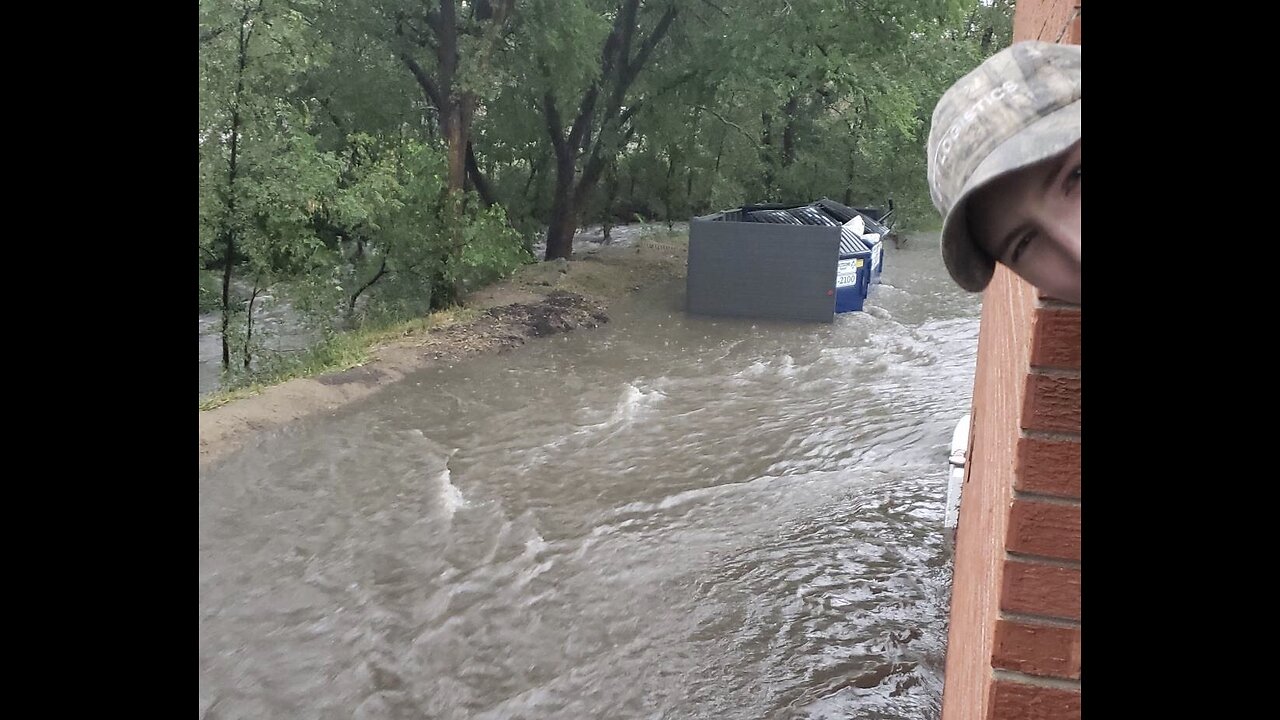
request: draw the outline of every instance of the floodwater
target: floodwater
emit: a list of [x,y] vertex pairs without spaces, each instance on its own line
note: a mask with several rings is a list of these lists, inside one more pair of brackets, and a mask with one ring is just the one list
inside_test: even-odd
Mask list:
[[201,718],[938,718],[952,565],[942,529],[950,432],[969,407],[981,300],[954,287],[941,264],[936,234],[887,251],[883,284],[873,287],[866,312],[842,314],[830,325],[697,317],[684,313],[682,283],[651,288],[614,305],[605,327],[533,342],[516,351],[425,370],[355,404],[260,438],[199,477]]

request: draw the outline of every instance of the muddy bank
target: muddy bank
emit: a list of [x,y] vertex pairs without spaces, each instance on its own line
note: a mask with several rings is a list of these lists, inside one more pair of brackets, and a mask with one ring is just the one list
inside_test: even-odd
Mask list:
[[[609,321],[605,307],[578,294],[555,289],[546,297],[538,301],[527,303],[515,303],[489,308],[476,320],[463,324],[456,324],[431,333],[414,350],[426,359],[453,362],[475,353],[509,350],[524,344],[527,340],[571,331],[580,328],[594,328]],[[340,376],[365,369],[355,368],[347,371],[318,379],[322,383],[336,384]]]
[[473,293],[462,301],[472,319],[439,325],[426,332],[374,348],[367,363],[342,371],[289,381],[219,407],[199,412],[200,460],[202,465],[221,457],[257,437],[319,412],[330,412],[347,403],[369,396],[415,371],[439,363],[452,364],[472,355],[510,351],[550,335],[594,328],[608,322],[608,303],[653,282],[684,277],[687,254],[687,235],[654,235],[640,237],[622,247],[582,243],[574,261],[557,261],[526,266],[510,278]]

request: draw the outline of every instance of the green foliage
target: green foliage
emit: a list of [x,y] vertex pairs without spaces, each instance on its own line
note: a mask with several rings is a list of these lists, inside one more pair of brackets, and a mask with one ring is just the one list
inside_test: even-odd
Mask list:
[[[406,53],[439,78],[440,57],[423,38],[445,0],[200,0],[199,239],[201,312],[218,310],[228,249],[234,285],[267,285],[290,301],[329,348],[341,329],[374,327],[418,316],[531,260],[530,247],[546,230],[557,170],[544,105],[550,97],[558,107],[563,138],[603,72],[602,49],[625,0],[516,0],[509,20],[499,27],[476,13],[497,3],[458,3],[458,63],[450,98],[465,94],[473,104],[470,137],[478,167],[498,203],[489,208],[472,192],[458,201],[446,192],[447,148],[438,128],[440,113],[405,61]],[[677,17],[624,94],[622,111],[601,139],[608,88],[604,83],[575,170],[579,178],[596,140],[606,169],[586,191],[579,221],[677,219],[749,202],[831,197],[858,205],[881,205],[893,197],[901,223],[937,221],[925,184],[924,147],[933,105],[946,87],[1011,40],[1012,0],[720,0],[677,4]],[[668,0],[640,0],[631,59],[671,4]],[[249,343],[259,374],[287,361]],[[247,317],[234,317],[230,348],[243,353]],[[241,302],[233,300],[226,313],[244,315]]]
[[468,204],[468,212],[463,229],[463,248],[456,262],[449,266],[447,278],[464,290],[470,290],[508,275],[522,265],[533,261],[520,236],[507,222],[504,210],[499,205],[486,209],[474,200]]
[[257,342],[255,366],[249,371],[245,371],[240,364],[234,362],[231,370],[224,374],[223,382],[218,393],[201,401],[201,410],[215,407],[229,397],[257,387],[273,385],[297,377],[304,377],[324,372],[347,369],[362,363],[368,359],[369,342],[365,336],[357,333],[331,331],[322,335],[317,342],[298,352],[286,353],[263,351],[261,340]]
[[199,273],[199,313],[203,314],[218,311],[221,307],[221,279],[216,273],[202,269]]

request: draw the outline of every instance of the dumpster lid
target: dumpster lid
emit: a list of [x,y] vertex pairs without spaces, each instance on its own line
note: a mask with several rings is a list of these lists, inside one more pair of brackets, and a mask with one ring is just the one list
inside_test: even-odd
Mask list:
[[790,214],[797,218],[802,223],[808,225],[816,225],[836,227],[841,225],[841,222],[827,213],[822,211],[813,205],[808,205],[789,210]]
[[759,222],[778,224],[800,225],[804,224],[803,222],[785,210],[779,209],[770,209],[768,210],[756,210],[745,213],[749,219]]
[[884,220],[892,211],[885,212],[877,208],[853,208],[824,197],[815,203],[825,211],[843,222],[847,222],[857,216],[862,216],[866,232],[878,234],[882,237],[890,233],[890,229]]

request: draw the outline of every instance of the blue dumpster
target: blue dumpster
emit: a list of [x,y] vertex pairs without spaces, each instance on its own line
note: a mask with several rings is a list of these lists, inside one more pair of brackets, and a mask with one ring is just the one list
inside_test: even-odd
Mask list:
[[832,322],[835,313],[861,311],[882,261],[881,238],[867,235],[868,218],[856,210],[825,200],[802,205],[768,204],[747,205],[691,219],[689,257],[686,278],[687,309],[694,314],[728,315]]
[[872,251],[861,239],[855,231],[854,220],[841,226],[841,236],[836,285],[836,312],[861,311],[868,295],[872,281]]
[[889,228],[880,221],[874,217],[872,213],[864,209],[856,209],[862,215],[864,222],[864,231],[860,238],[871,248],[872,254],[873,276],[873,282],[879,282],[883,267],[883,249],[890,232]]
[[881,220],[883,212],[872,208],[852,208],[825,198],[814,203],[846,225],[856,218],[861,218],[862,228],[858,232],[860,239],[871,251],[871,274],[873,283],[879,283],[883,267],[883,244],[891,231]]
[[861,311],[869,293],[875,268],[874,259],[878,254],[869,246],[861,235],[865,226],[865,219],[855,211],[845,222],[843,213],[834,212],[818,203],[784,210],[758,211],[752,215],[764,212],[779,213],[791,216],[800,224],[839,228],[841,241],[837,265],[836,298],[836,312]]

